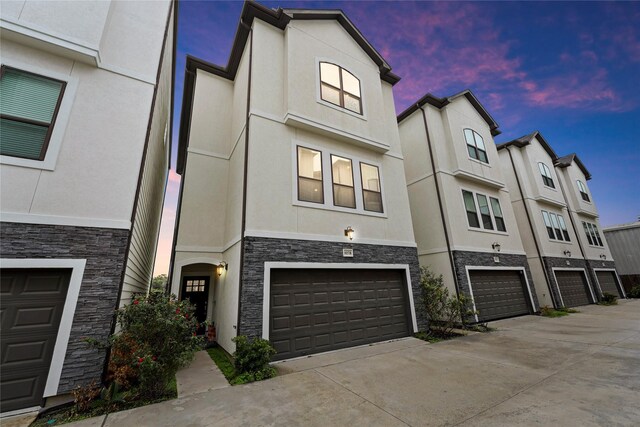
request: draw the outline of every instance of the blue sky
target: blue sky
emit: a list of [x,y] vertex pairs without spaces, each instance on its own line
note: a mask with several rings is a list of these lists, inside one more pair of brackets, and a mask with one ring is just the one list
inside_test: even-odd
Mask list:
[[[495,138],[499,144],[538,129],[560,156],[576,152],[594,177],[588,183],[600,213],[602,226],[634,221],[640,214],[640,140],[640,2],[313,2],[260,2],[269,8],[284,7],[342,9],[368,40],[385,58],[402,79],[393,89],[398,114],[428,91],[438,96],[447,96],[468,88],[472,90],[498,123],[503,134]],[[186,53],[220,65],[226,65],[243,2],[203,1],[180,1],[176,69],[173,167],[175,162]],[[172,173],[169,180],[155,274],[166,272],[175,217],[179,177]]]

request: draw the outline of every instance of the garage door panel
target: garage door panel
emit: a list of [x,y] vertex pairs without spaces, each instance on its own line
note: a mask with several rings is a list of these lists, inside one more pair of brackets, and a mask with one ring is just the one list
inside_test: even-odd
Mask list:
[[[290,293],[293,288],[297,292],[313,295],[309,300],[309,304],[297,304],[295,299],[290,306],[271,306],[271,327],[270,338],[274,343],[288,340],[289,346],[280,345],[276,348],[279,352],[274,359],[280,359],[367,343],[375,341],[409,335],[407,312],[400,271],[370,270],[273,270],[272,277],[277,286],[272,286],[271,293],[273,302],[279,293]],[[286,311],[302,316],[309,314],[312,320],[306,329],[300,328],[285,328],[283,322],[276,322]],[[287,288],[285,284],[287,280],[291,282]]]
[[470,270],[469,273],[473,294],[474,303],[478,312],[478,320],[483,321],[494,320],[521,315],[529,314],[530,310],[529,305],[525,282],[521,270]]
[[556,282],[560,291],[561,297],[565,307],[572,307],[590,304],[591,301],[588,289],[588,285],[583,271],[555,271]]
[[611,271],[596,271],[596,275],[602,292],[606,292],[617,296],[620,298],[624,297],[620,293],[619,289],[617,285],[617,281],[615,273]]
[[0,355],[1,411],[6,412],[27,407],[37,406],[41,403],[66,297],[71,271],[58,269],[3,269],[1,273],[2,277],[2,297],[0,301],[2,316],[2,338],[0,344]]

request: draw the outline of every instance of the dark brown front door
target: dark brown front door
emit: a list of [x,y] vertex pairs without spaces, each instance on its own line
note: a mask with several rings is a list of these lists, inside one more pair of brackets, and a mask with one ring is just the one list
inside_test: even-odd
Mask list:
[[469,275],[471,283],[475,305],[479,321],[485,321],[494,320],[522,315],[530,314],[530,307],[529,298],[524,279],[523,274],[521,270],[470,270]]
[[592,302],[590,298],[587,282],[583,271],[555,271],[556,280],[565,307],[572,307],[590,304]]
[[273,359],[277,360],[407,336],[410,334],[407,290],[402,271],[391,270],[272,269],[271,273],[270,318],[269,338],[278,352]]
[[198,322],[202,324],[197,331],[198,335],[202,335],[205,331],[205,327],[203,323],[206,320],[207,314],[209,283],[209,276],[188,276],[183,278],[182,296],[182,300],[189,300],[195,307],[195,316]]
[[1,329],[0,404],[0,413],[41,405],[69,284],[71,270],[51,269],[2,269],[0,273],[1,290],[0,307]]
[[619,290],[615,273],[611,271],[596,271],[596,275],[602,292],[606,292],[617,296],[622,299],[622,295]]

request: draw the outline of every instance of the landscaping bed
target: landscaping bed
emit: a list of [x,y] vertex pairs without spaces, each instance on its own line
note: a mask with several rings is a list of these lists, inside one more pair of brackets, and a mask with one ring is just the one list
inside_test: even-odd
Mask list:
[[218,345],[207,349],[209,355],[231,385],[235,385],[264,380],[276,376],[277,372],[276,368],[270,365],[271,358],[276,352],[269,341],[257,338],[253,339],[249,339],[244,336],[238,336],[233,340],[236,344],[236,351],[232,357]]

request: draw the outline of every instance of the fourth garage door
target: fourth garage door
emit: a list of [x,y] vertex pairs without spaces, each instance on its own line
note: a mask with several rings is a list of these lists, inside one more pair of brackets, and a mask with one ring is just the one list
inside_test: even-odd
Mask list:
[[530,314],[528,296],[522,270],[470,270],[469,273],[475,306],[478,316],[478,320],[482,322],[522,315]]
[[622,297],[618,289],[616,277],[615,273],[611,271],[596,271],[596,275],[602,292],[606,292],[614,295],[618,297]]
[[590,304],[591,300],[589,294],[587,282],[583,271],[555,271],[556,281],[565,307],[572,307]]
[[272,269],[271,274],[269,338],[278,352],[273,359],[278,360],[407,336],[410,334],[407,289],[401,270],[293,269]]

